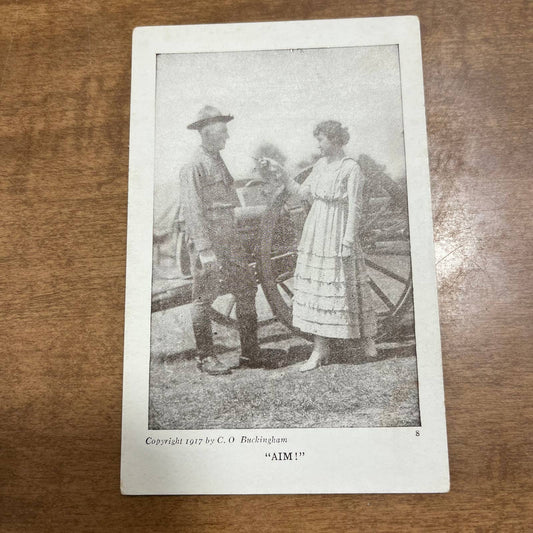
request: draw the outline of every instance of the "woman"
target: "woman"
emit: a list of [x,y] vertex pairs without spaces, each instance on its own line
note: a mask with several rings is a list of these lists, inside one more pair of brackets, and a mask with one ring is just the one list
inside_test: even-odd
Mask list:
[[314,335],[314,349],[307,362],[300,367],[301,372],[312,370],[328,362],[331,350],[330,339],[359,339],[366,356],[375,357],[376,318],[372,305],[359,234],[362,211],[362,194],[364,177],[356,161],[346,156],[342,147],[349,141],[349,132],[338,122],[329,120],[318,124],[314,131],[322,156],[314,166],[311,173],[301,186],[292,180],[278,167],[289,191],[312,203],[302,232],[294,278],[293,324],[301,330]]

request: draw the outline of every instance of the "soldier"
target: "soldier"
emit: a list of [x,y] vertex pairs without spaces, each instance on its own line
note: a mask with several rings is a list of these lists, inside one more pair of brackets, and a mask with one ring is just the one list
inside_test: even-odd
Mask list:
[[187,126],[190,130],[197,130],[201,137],[201,146],[197,149],[189,163],[182,168],[180,174],[180,218],[183,222],[188,241],[193,279],[192,323],[198,351],[198,369],[211,375],[230,374],[231,370],[220,362],[214,353],[209,308],[218,295],[230,293],[235,296],[237,317],[241,346],[239,366],[259,367],[259,348],[257,338],[257,315],[255,305],[256,284],[239,237],[234,216],[234,208],[240,205],[233,179],[220,155],[229,137],[226,124],[235,117],[224,114],[212,106],[205,106],[199,113],[195,122]]

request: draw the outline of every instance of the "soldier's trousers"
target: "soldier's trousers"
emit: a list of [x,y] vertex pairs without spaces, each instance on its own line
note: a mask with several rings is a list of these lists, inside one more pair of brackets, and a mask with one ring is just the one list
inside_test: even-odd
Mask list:
[[217,253],[217,271],[206,271],[202,266],[194,246],[190,246],[190,251],[193,280],[192,301],[192,324],[198,351],[198,355],[200,359],[214,354],[213,349],[213,339],[209,309],[214,300],[219,296],[225,294],[231,294],[235,296],[236,312],[241,344],[241,355],[253,359],[257,354],[258,349],[257,334],[257,315],[255,303],[255,297],[257,290],[255,279],[248,264],[240,257],[232,258],[220,252]]

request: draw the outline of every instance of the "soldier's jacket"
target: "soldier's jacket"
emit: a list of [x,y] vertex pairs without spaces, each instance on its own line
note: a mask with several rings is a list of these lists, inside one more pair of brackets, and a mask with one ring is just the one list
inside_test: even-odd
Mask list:
[[194,245],[196,252],[212,249],[219,260],[224,259],[241,263],[245,260],[233,216],[233,208],[240,205],[232,177],[219,153],[210,153],[201,146],[193,156],[190,162],[183,167],[180,172],[180,203],[179,214],[187,235]]

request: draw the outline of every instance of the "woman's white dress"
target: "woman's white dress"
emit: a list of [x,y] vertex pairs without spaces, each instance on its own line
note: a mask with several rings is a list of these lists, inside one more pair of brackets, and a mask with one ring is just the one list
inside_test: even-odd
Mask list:
[[[328,163],[326,158],[321,158],[315,165],[311,173],[302,185],[292,183],[288,189],[313,203],[304,225],[298,249],[298,256],[294,279],[293,324],[304,332],[331,338],[355,338],[376,336],[376,321],[364,262],[364,258],[358,235],[362,209],[362,196],[364,177],[356,161],[350,158]],[[341,256],[343,244],[352,248],[352,255],[346,259]]]

